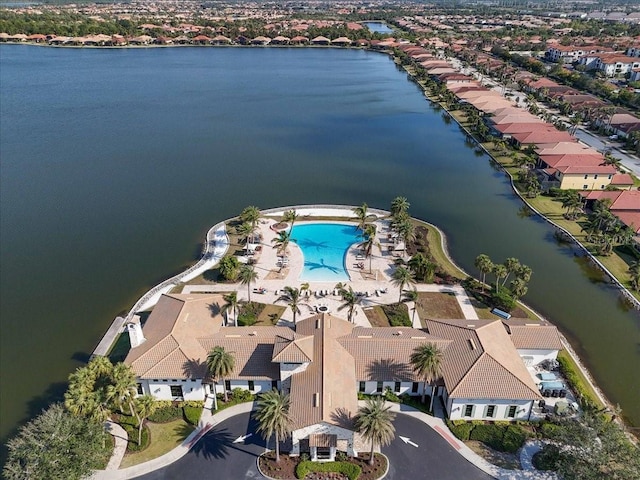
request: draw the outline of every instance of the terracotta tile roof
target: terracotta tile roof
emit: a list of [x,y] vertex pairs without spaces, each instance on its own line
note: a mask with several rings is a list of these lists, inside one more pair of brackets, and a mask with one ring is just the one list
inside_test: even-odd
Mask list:
[[291,379],[291,404],[290,413],[294,421],[293,430],[323,422],[337,425],[352,429],[351,419],[357,412],[357,402],[355,364],[353,357],[338,343],[337,338],[349,334],[353,328],[353,324],[326,314],[313,316],[297,323],[297,333],[313,338],[314,359],[304,371],[293,375]]
[[442,351],[451,342],[429,334],[421,330],[406,327],[394,328],[368,328],[356,327],[351,334],[337,339],[355,359],[356,377],[358,381],[398,381],[411,382],[420,381],[424,379],[413,372],[410,361],[410,357],[416,347],[425,343],[435,343]]
[[547,143],[550,141],[566,141],[568,142],[576,140],[567,131],[559,131],[556,129],[549,129],[549,130],[529,132],[523,132],[515,133],[511,136],[521,144],[538,144],[543,142]]
[[292,331],[290,336],[280,334],[276,335],[272,359],[273,362],[282,363],[305,363],[313,361],[313,337],[299,335]]
[[618,171],[613,165],[597,165],[579,164],[574,165],[556,166],[558,171],[564,174],[614,174]]
[[278,379],[280,374],[279,365],[272,362],[274,347],[277,335],[286,338],[293,331],[288,327],[222,327],[219,332],[211,336],[198,338],[198,340],[205,352],[209,352],[214,346],[221,346],[234,355],[235,359],[235,367],[230,377],[247,380],[269,380]]
[[192,378],[194,372],[190,372],[186,362],[192,360],[202,360],[207,353],[196,339],[201,336],[213,333],[219,330],[223,319],[217,306],[223,301],[221,295],[163,295],[142,328],[146,341],[136,348],[132,348],[124,361],[131,365],[136,375],[142,378]]
[[625,225],[633,229],[636,234],[640,233],[640,212],[614,210],[613,210],[612,209],[612,213],[618,217]]
[[563,347],[558,331],[556,327],[547,323],[537,322],[532,322],[527,319],[510,319],[503,322],[516,349],[550,349],[561,350]]
[[495,129],[500,132],[504,134],[511,134],[523,132],[546,131],[552,130],[555,128],[543,122],[535,122],[531,123],[512,123],[495,125]]
[[443,379],[450,397],[455,398],[531,399],[539,399],[540,395],[531,377],[510,340],[506,331],[499,320],[426,320],[428,331],[437,336],[454,340],[444,351],[443,369]]
[[628,174],[617,174],[613,176],[611,183],[613,185],[625,185],[623,186],[633,185],[634,182],[632,177]]

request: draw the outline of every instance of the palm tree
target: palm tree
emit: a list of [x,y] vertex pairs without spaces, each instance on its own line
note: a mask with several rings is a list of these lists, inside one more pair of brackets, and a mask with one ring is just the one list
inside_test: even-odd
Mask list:
[[357,228],[364,232],[366,227],[369,223],[371,219],[371,215],[368,212],[368,206],[365,202],[362,205],[354,208],[353,211],[357,218],[358,222]]
[[292,420],[289,414],[290,400],[289,396],[274,389],[261,395],[257,402],[257,409],[255,413],[255,417],[259,424],[257,430],[262,433],[266,441],[273,435],[275,435],[275,442],[276,462],[280,462],[279,447],[280,439],[288,437]]
[[273,247],[276,248],[277,253],[286,257],[286,253],[291,239],[291,230],[286,231],[282,231],[278,232],[278,236],[272,239]]
[[567,190],[561,197],[562,205],[567,211],[566,215],[568,219],[575,219],[577,213],[581,210],[582,206],[582,198],[577,190]]
[[399,214],[407,214],[409,209],[410,205],[406,197],[397,196],[399,197],[395,197],[391,203],[391,214],[394,218]]
[[415,228],[409,217],[407,217],[397,225],[397,231],[406,244],[407,243],[415,241]]
[[283,221],[291,223],[290,224],[291,229],[298,218],[298,214],[297,214],[296,210],[292,209],[285,212],[283,216]]
[[413,285],[415,282],[413,274],[410,270],[403,266],[397,266],[392,276],[392,281],[393,285],[399,287],[399,298],[398,303],[402,302],[401,301],[402,291],[406,285]]
[[293,314],[293,319],[294,325],[296,322],[296,317],[300,312],[299,305],[305,303],[301,294],[303,289],[300,289],[288,286],[284,286],[283,293],[278,299],[277,297],[276,302],[281,301],[286,302],[291,309]]
[[221,313],[226,314],[227,320],[227,324],[229,315],[228,314],[230,310],[233,312],[234,322],[234,326],[238,327],[237,320],[237,309],[240,303],[237,296],[237,291],[233,291],[228,294],[224,295],[223,298],[226,302],[221,309]]
[[435,271],[435,265],[426,258],[422,253],[418,252],[410,259],[407,263],[413,272],[417,280],[424,282],[430,282]]
[[390,406],[385,406],[386,401],[383,396],[375,396],[366,398],[364,407],[360,407],[354,419],[354,425],[357,431],[367,440],[371,442],[371,453],[369,461],[370,466],[374,463],[374,450],[376,445],[384,446],[389,444],[393,439],[395,435],[395,428],[392,422],[395,418],[395,414],[390,411]]
[[482,275],[482,291],[484,291],[484,288],[486,276],[487,273],[491,273],[493,271],[494,265],[489,256],[485,254],[479,254],[476,258],[474,263],[475,267],[479,270]]
[[[410,359],[414,372],[423,377],[425,383],[422,395],[422,403],[425,403],[426,395],[426,387],[427,383],[431,383],[437,379],[440,375],[443,354],[436,344],[432,343],[426,343],[416,347],[411,355]],[[432,387],[432,392],[430,406],[431,411],[433,407],[434,389]]]
[[239,217],[242,222],[247,222],[251,224],[254,230],[257,226],[257,224],[261,216],[260,210],[255,206],[247,206],[241,213]]
[[415,320],[415,314],[417,309],[417,305],[419,297],[419,295],[415,287],[410,290],[404,290],[402,296],[402,302],[409,303],[413,302],[414,304],[412,311],[412,325]]
[[348,321],[351,323],[355,312],[356,306],[360,304],[362,300],[362,297],[356,294],[350,285],[347,291],[342,285],[339,289],[339,294],[342,296],[343,302],[338,309],[340,311],[346,308],[348,309]]
[[529,282],[531,278],[532,273],[532,269],[528,266],[523,264],[521,264],[519,268],[516,272],[516,277],[521,279],[526,282]]
[[507,280],[511,273],[514,273],[518,271],[520,267],[520,263],[518,259],[513,257],[508,257],[510,258],[507,258],[504,264],[506,271],[506,275],[502,283],[503,287],[505,285]]
[[357,246],[362,249],[365,255],[365,257],[369,259],[369,273],[372,273],[372,258],[373,248],[376,243],[376,226],[373,224],[369,224],[365,226],[364,234],[365,240]]
[[238,235],[242,237],[244,240],[245,245],[249,246],[248,245],[251,241],[255,230],[255,226],[254,226],[249,222],[244,222],[236,227],[236,231]]
[[149,395],[140,396],[134,399],[135,413],[138,424],[138,446],[141,442],[141,438],[142,430],[144,422],[149,416],[153,414],[158,407],[157,403],[153,397]]
[[122,412],[123,410],[123,404],[127,403],[129,407],[130,415],[134,415],[132,401],[135,397],[137,392],[137,385],[134,373],[129,365],[119,362],[113,368],[111,376],[112,383],[107,388],[107,396],[109,400],[114,402]]
[[506,277],[508,274],[507,268],[502,264],[496,264],[493,268],[493,272],[496,277],[496,293],[499,292],[499,280]]
[[251,283],[258,278],[258,274],[254,269],[253,265],[243,265],[240,269],[239,273],[238,278],[241,284],[246,284],[247,286],[248,298],[248,302],[251,303],[251,289],[250,291]]
[[510,284],[511,291],[514,297],[519,300],[521,298],[527,293],[528,289],[527,283],[521,278],[516,277]]
[[[224,398],[226,403],[228,400],[227,390],[225,386],[225,377],[229,376],[232,373],[235,366],[235,357],[233,356],[234,352],[227,352],[223,346],[215,346],[209,353],[207,357],[206,363],[209,371],[213,377],[216,384],[217,385],[218,380],[221,380],[224,388]],[[214,396],[215,394],[215,386],[214,388]]]

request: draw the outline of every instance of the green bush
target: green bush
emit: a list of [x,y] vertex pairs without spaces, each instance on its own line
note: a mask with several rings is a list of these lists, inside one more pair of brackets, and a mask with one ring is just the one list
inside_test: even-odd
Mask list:
[[138,452],[143,450],[147,448],[150,442],[150,433],[148,428],[145,424],[142,429],[141,442],[140,444],[137,443],[138,435],[138,428],[132,424],[126,423],[121,423],[121,425],[128,435],[128,441],[126,450],[129,452]]
[[234,388],[231,393],[233,400],[239,402],[246,402],[254,399],[255,395],[250,392],[249,390],[238,388]]
[[510,453],[514,453],[518,451],[522,446],[526,440],[528,435],[520,426],[515,425],[511,425],[506,428],[502,441],[501,450],[502,451]]
[[194,406],[184,405],[183,408],[184,418],[189,424],[194,425],[198,425],[202,413],[203,407],[201,406]]
[[258,317],[264,308],[265,306],[264,304],[255,302],[251,302],[242,305],[239,311],[238,316],[238,326],[250,326],[256,323]]
[[571,361],[567,358],[561,355],[557,357],[560,367],[560,371],[577,397],[585,408],[593,407],[599,403],[591,394],[584,385],[582,380],[576,371]]
[[491,298],[493,305],[499,309],[504,311],[509,312],[514,309],[516,305],[516,301],[512,295],[503,287],[499,292],[494,292]]
[[407,327],[411,327],[412,323],[408,313],[408,310],[405,304],[391,304],[389,305],[383,305],[382,309],[387,317],[391,326],[398,327],[403,326]]
[[463,441],[469,440],[471,432],[474,428],[474,426],[472,423],[462,420],[456,420],[452,421],[447,421],[447,425],[455,436],[459,439]]
[[557,446],[546,444],[542,450],[534,455],[532,459],[533,466],[538,470],[542,470],[545,471],[549,470],[553,471],[557,470],[558,466],[558,462],[560,458],[560,452]]
[[226,256],[221,259],[218,267],[221,276],[224,280],[235,281],[237,278],[240,264],[238,258],[234,256]]
[[470,439],[479,441],[497,450],[501,448],[504,431],[505,430],[494,424],[484,424],[482,425],[476,425],[472,430],[470,434]]
[[469,434],[469,439],[479,441],[496,450],[504,452],[515,453],[518,449],[522,447],[528,436],[527,432],[522,426],[511,424],[507,422],[497,422],[493,424],[475,424],[471,423],[472,428]]
[[361,467],[357,465],[345,462],[332,462],[320,463],[308,461],[301,461],[296,468],[296,477],[299,479],[304,479],[308,473],[317,472],[333,472],[340,473],[347,476],[351,480],[357,480],[362,471]]
[[541,425],[540,432],[543,438],[552,439],[556,438],[558,434],[563,428],[562,426],[550,422],[546,422]]
[[158,423],[166,423],[178,419],[182,418],[183,413],[181,404],[177,402],[167,401],[159,401],[156,411],[148,418],[151,422]]
[[401,401],[400,397],[393,392],[392,391],[388,386],[385,390],[384,395],[383,395],[387,401],[393,402],[396,403],[400,403]]

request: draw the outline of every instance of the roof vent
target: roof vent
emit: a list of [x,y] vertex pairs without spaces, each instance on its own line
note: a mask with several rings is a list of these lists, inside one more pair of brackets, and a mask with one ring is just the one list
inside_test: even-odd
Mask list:
[[470,328],[475,328],[475,325],[473,324],[467,324],[467,327]]
[[257,336],[257,331],[252,331],[250,334],[250,336]]
[[425,340],[424,339],[426,338],[422,336],[412,336],[411,339]]
[[399,336],[403,334],[403,332],[401,331],[395,331],[393,335]]
[[321,321],[319,317],[318,319],[316,319],[315,327],[316,329],[320,329]]
[[471,350],[475,350],[476,348],[476,346],[473,340],[474,339],[468,339],[468,340]]

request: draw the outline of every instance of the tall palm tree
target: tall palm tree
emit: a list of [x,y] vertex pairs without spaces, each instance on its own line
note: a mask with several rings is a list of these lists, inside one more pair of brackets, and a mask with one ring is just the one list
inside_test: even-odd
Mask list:
[[255,281],[258,277],[258,273],[254,269],[253,265],[243,265],[240,269],[239,273],[238,278],[241,284],[247,285],[248,298],[248,302],[251,303],[251,283]]
[[415,314],[417,309],[417,305],[419,297],[419,295],[415,287],[410,290],[403,290],[402,295],[402,302],[409,303],[413,302],[414,304],[412,311],[412,325],[415,320]]
[[257,226],[257,224],[261,216],[261,211],[255,206],[247,206],[241,213],[239,217],[242,222],[247,222],[251,224],[254,230]]
[[386,401],[383,396],[375,396],[366,398],[364,407],[360,407],[354,419],[354,425],[357,431],[367,440],[371,442],[371,453],[369,463],[372,466],[374,462],[374,450],[376,445],[382,446],[387,445],[392,441],[395,435],[395,428],[392,421],[395,419],[395,414],[390,411],[391,406],[385,406]]
[[234,321],[234,326],[238,327],[237,320],[237,310],[240,303],[237,295],[237,291],[233,291],[223,296],[226,303],[222,306],[221,311],[222,314],[226,314],[227,320],[227,324],[228,322],[229,313],[230,309],[233,313]]
[[406,197],[398,196],[393,199],[391,203],[391,209],[390,211],[392,216],[395,217],[399,214],[407,214],[409,209],[410,205]]
[[[436,344],[432,343],[426,343],[416,347],[411,355],[410,359],[414,372],[423,377],[425,382],[422,395],[422,403],[424,403],[426,398],[426,385],[433,382],[440,376],[443,354]],[[434,388],[432,388],[432,392],[430,406],[430,410],[433,411]]]
[[112,375],[112,383],[107,388],[107,396],[109,400],[114,402],[119,409],[123,412],[123,404],[127,403],[131,415],[133,415],[133,401],[137,392],[137,385],[134,372],[129,365],[120,362],[113,366]]
[[416,280],[424,282],[430,282],[435,271],[435,264],[431,262],[420,252],[417,252],[407,263],[407,264],[413,272],[416,278]]
[[401,265],[397,266],[392,276],[392,285],[399,287],[399,298],[398,303],[402,302],[401,301],[402,292],[405,286],[409,285],[413,285],[415,282],[414,277],[412,271]]
[[358,245],[358,248],[362,249],[365,255],[365,257],[369,259],[369,273],[372,273],[372,258],[373,248],[376,243],[376,232],[377,230],[375,224],[369,224],[365,226],[364,235],[364,241]]
[[362,205],[354,208],[353,211],[358,221],[357,228],[364,232],[366,227],[370,223],[372,216],[368,212],[368,206],[365,202]]
[[291,308],[293,315],[293,321],[295,325],[297,314],[301,313],[299,305],[306,303],[303,299],[302,294],[303,289],[299,289],[294,287],[285,286],[283,290],[283,294],[278,298],[277,297],[276,302],[282,301],[287,303],[287,305]]
[[398,224],[397,229],[398,232],[406,244],[415,241],[416,237],[415,232],[415,228],[409,217],[408,217]]
[[283,216],[283,221],[291,223],[290,224],[291,229],[298,218],[298,214],[297,214],[296,210],[292,209],[287,211],[286,211]]
[[510,284],[510,288],[513,295],[518,300],[523,297],[527,293],[528,289],[527,283],[522,278],[516,277]]
[[528,266],[524,264],[521,264],[517,272],[516,273],[516,277],[521,279],[526,282],[529,282],[531,278],[532,272],[533,274],[532,269]]
[[149,395],[138,396],[134,401],[136,419],[138,423],[138,446],[141,442],[141,437],[144,421],[155,412],[158,407],[157,403],[153,397]]
[[280,439],[286,438],[290,432],[292,421],[289,413],[290,403],[290,396],[274,389],[261,395],[257,402],[257,409],[254,415],[258,423],[257,431],[262,433],[266,441],[273,435],[275,435],[275,442],[276,462],[280,462],[279,447]]
[[362,297],[356,294],[353,290],[351,286],[347,289],[340,285],[339,289],[339,293],[342,297],[343,302],[338,308],[339,312],[344,309],[348,309],[348,321],[352,322],[356,307],[361,303]]
[[286,253],[291,239],[291,230],[286,231],[280,231],[277,236],[271,240],[274,245],[272,247],[276,249],[277,253],[286,257]]
[[239,236],[243,238],[246,246],[252,241],[253,235],[255,231],[255,227],[249,222],[244,222],[236,227],[236,231]]
[[499,283],[500,279],[505,278],[508,274],[507,268],[502,264],[495,264],[493,268],[493,273],[496,277],[496,293],[499,292]]
[[518,259],[513,257],[508,257],[504,264],[506,271],[506,275],[502,283],[503,287],[505,285],[511,273],[515,273],[520,269],[520,263]]
[[[223,346],[215,346],[209,353],[206,360],[207,368],[213,377],[216,384],[220,380],[222,380],[225,402],[229,401],[228,400],[227,390],[225,384],[225,377],[227,377],[233,372],[235,365],[235,361],[234,352],[227,352]],[[215,394],[215,386],[214,388],[214,396]]]

